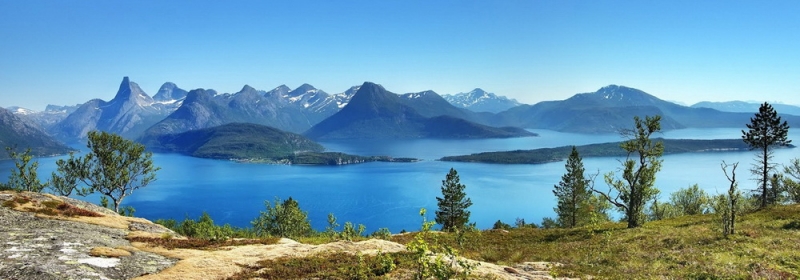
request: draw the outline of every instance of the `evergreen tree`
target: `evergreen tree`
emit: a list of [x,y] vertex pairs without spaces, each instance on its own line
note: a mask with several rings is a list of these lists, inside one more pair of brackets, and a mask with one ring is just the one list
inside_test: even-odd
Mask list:
[[646,117],[644,121],[638,117],[634,117],[635,129],[622,131],[622,135],[630,139],[621,143],[621,148],[628,153],[627,159],[623,162],[623,171],[622,178],[616,178],[613,172],[605,174],[605,182],[616,192],[612,199],[611,190],[605,193],[592,189],[618,208],[624,213],[628,228],[633,228],[641,226],[647,217],[644,212],[646,203],[654,199],[660,191],[654,187],[656,173],[661,169],[661,157],[664,151],[663,142],[659,141],[654,142],[651,138],[652,134],[661,131],[660,121],[661,117],[657,115],[653,117]]
[[441,224],[444,231],[450,231],[458,229],[464,229],[469,220],[470,214],[466,209],[472,205],[471,200],[467,197],[464,191],[465,185],[461,184],[459,176],[456,170],[451,168],[444,181],[443,179],[441,189],[443,197],[436,197],[438,208],[435,219],[436,223]]
[[571,153],[565,165],[566,172],[562,177],[560,182],[554,186],[553,192],[557,199],[557,205],[554,209],[557,215],[557,221],[560,226],[571,228],[583,224],[583,220],[589,217],[590,208],[589,201],[591,197],[591,193],[588,188],[589,180],[584,177],[584,167],[580,156],[575,146],[573,146]]
[[757,180],[760,185],[761,207],[766,207],[769,203],[769,183],[770,171],[774,170],[776,164],[769,162],[773,157],[773,148],[779,146],[785,146],[791,143],[787,138],[789,126],[786,121],[781,122],[781,118],[770,104],[766,102],[760,106],[759,110],[747,125],[748,131],[742,130],[742,138],[744,142],[750,146],[752,150],[759,149],[759,156],[751,171],[754,175],[759,176]]

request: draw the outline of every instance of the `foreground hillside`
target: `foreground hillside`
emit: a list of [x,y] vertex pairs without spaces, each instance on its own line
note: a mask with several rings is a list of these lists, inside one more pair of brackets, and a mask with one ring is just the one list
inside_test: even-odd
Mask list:
[[[379,239],[329,242],[318,244],[304,244],[286,238],[240,239],[213,241],[181,237],[172,231],[145,219],[120,216],[106,209],[73,199],[37,193],[0,191],[0,279],[253,279],[247,276],[256,273],[268,273],[260,279],[307,279],[309,271],[322,269],[322,275],[314,278],[335,279],[355,279],[357,269],[365,269],[363,260],[372,258],[377,255],[405,254],[406,246],[400,243]],[[548,264],[534,263],[521,265],[514,269],[489,263],[481,263],[473,273],[477,278],[504,279],[553,279],[544,271],[534,271],[538,268],[549,268]],[[291,267],[287,275],[282,265],[288,262],[302,262],[310,260],[336,262],[338,266],[320,267],[313,264]],[[405,268],[401,267],[383,275],[385,279],[408,279],[412,274]],[[256,269],[266,264],[273,267]]]
[[[0,278],[7,279],[201,279],[351,279],[376,273],[376,268],[386,256],[394,265],[380,277],[392,279],[409,279],[414,268],[405,245],[413,241],[418,233],[394,235],[387,240],[357,238],[353,241],[326,241],[325,236],[302,240],[305,244],[286,239],[239,239],[212,242],[180,237],[173,232],[144,219],[119,216],[104,209],[71,199],[33,193],[0,192]],[[646,223],[642,228],[628,229],[622,224],[609,223],[573,229],[542,229],[530,228],[469,232],[461,236],[449,233],[429,233],[427,239],[429,243],[448,244],[475,266],[471,279],[552,279],[555,275],[562,277],[625,279],[796,279],[800,273],[800,205],[774,207],[741,216],[734,235],[723,239],[715,215],[699,215]]]

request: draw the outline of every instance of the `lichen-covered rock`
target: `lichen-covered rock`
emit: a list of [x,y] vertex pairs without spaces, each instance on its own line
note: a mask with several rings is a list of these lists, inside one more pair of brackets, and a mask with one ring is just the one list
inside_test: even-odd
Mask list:
[[[142,251],[130,250],[130,256],[113,257],[91,256],[90,252],[95,248],[132,248],[130,242],[125,239],[129,231],[122,229],[113,228],[80,222],[51,219],[44,217],[38,217],[33,213],[16,211],[6,207],[0,207],[0,279],[128,279],[147,274],[153,274],[173,265],[177,260]],[[25,193],[33,200],[43,201],[54,198],[46,195]],[[102,211],[102,208],[76,204],[76,206],[89,208],[107,215],[117,215],[112,212]],[[0,203],[13,198],[15,194],[1,193]],[[61,196],[57,199],[65,200]]]

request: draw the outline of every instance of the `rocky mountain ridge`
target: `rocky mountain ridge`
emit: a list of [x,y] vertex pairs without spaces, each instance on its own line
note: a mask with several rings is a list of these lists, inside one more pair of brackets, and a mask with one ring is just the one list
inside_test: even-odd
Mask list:
[[477,88],[469,92],[453,94],[446,94],[441,96],[450,103],[458,107],[467,109],[476,112],[483,112],[498,113],[523,104],[516,100],[503,96],[499,96],[493,93],[487,92],[479,88]]

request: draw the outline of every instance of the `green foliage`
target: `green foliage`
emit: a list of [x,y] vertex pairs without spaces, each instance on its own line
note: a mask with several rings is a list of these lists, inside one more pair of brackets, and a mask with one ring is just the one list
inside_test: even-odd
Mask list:
[[131,206],[127,206],[120,209],[120,211],[118,213],[123,216],[132,217],[134,217],[135,209],[135,208]]
[[341,238],[347,241],[352,241],[354,238],[363,236],[364,232],[365,232],[366,228],[363,224],[359,224],[356,228],[353,223],[349,222],[346,222],[343,227],[343,229],[341,233]]
[[500,229],[505,230],[509,230],[513,227],[512,226],[508,224],[501,221],[502,220],[497,220],[493,225],[492,229],[496,229],[494,230]]
[[[69,160],[60,159],[56,161],[57,166],[57,170],[51,173],[50,189],[62,196],[70,196],[74,190],[78,195],[85,196],[92,192],[92,188],[82,187],[77,187],[80,180],[80,172],[68,172],[71,171],[79,170],[85,165],[84,160],[74,159],[74,153],[69,153]],[[107,199],[106,203],[103,207],[107,207]]]
[[554,186],[553,193],[556,197],[557,201],[557,205],[554,209],[557,215],[557,221],[561,226],[570,228],[582,225],[586,223],[586,219],[590,217],[589,212],[592,209],[588,202],[592,195],[589,189],[589,183],[592,181],[584,176],[584,168],[581,157],[574,145],[565,166],[566,172],[562,177],[560,182]]
[[30,147],[20,154],[16,152],[10,147],[6,147],[6,150],[10,158],[13,159],[15,166],[11,171],[8,182],[2,188],[20,191],[41,192],[48,184],[48,182],[42,183],[39,179],[37,173],[38,165],[38,161],[30,162],[33,158]]
[[681,216],[703,214],[708,212],[711,203],[710,198],[697,184],[695,184],[688,188],[682,188],[677,191],[670,194],[670,200],[666,203],[660,203],[656,200],[654,200],[650,207],[648,214],[649,220],[659,220]]
[[647,116],[644,121],[638,117],[634,117],[635,129],[622,131],[622,135],[630,139],[621,144],[621,148],[628,153],[627,159],[623,162],[623,171],[622,178],[616,178],[614,172],[607,173],[604,180],[617,194],[612,198],[611,190],[606,193],[595,191],[624,213],[629,228],[640,227],[644,222],[646,217],[644,212],[646,203],[654,198],[660,192],[654,186],[656,173],[661,169],[661,159],[664,149],[662,141],[651,140],[651,135],[661,130],[660,122],[661,117],[657,115],[653,117]]
[[681,189],[675,192],[670,195],[670,202],[676,209],[679,215],[696,215],[705,213],[708,208],[709,198],[707,194],[695,184],[690,187],[685,189]]
[[469,221],[470,213],[467,209],[472,205],[471,199],[466,196],[465,190],[465,185],[461,184],[459,176],[456,170],[451,168],[445,179],[442,183],[441,189],[443,197],[436,197],[438,208],[435,219],[436,223],[441,224],[444,231],[452,231],[458,229],[464,229],[466,225]]
[[338,225],[337,220],[333,213],[329,213],[327,217],[328,225],[326,228],[325,234],[332,240],[335,240],[338,235],[336,229],[340,226]]
[[517,218],[516,217],[514,226],[518,229],[525,228],[538,228],[538,226],[534,223],[525,223],[527,222],[523,219],[521,218]]
[[250,238],[255,237],[251,230],[233,227],[228,224],[220,225],[216,225],[211,217],[208,213],[203,212],[200,217],[196,220],[186,217],[181,223],[177,223],[175,220],[171,219],[166,220],[162,219],[157,220],[154,222],[174,231],[179,234],[189,237],[203,240],[214,241],[224,241],[234,237],[241,238]]
[[272,236],[294,238],[308,236],[313,232],[307,217],[307,212],[301,210],[298,202],[289,197],[289,199],[282,201],[276,197],[273,205],[269,201],[265,201],[265,205],[266,211],[261,211],[259,216],[251,222],[255,233],[259,236]]
[[[97,192],[109,198],[113,204],[113,210],[119,213],[121,204],[124,198],[130,195],[136,190],[143,187],[156,180],[155,174],[160,168],[153,165],[151,152],[145,152],[144,146],[135,142],[125,139],[118,135],[105,132],[91,131],[88,135],[88,147],[90,151],[84,157],[76,158],[71,153],[68,160],[58,162],[58,171],[63,179],[57,179],[59,192],[69,192],[70,188],[74,189],[78,185],[74,184],[80,181],[89,187],[92,192]],[[54,173],[54,177],[60,175]]]
[[751,171],[752,174],[758,176],[757,180],[760,185],[761,201],[760,207],[763,208],[770,204],[776,202],[768,200],[769,192],[768,188],[770,173],[775,169],[776,165],[770,162],[773,157],[772,149],[776,147],[789,145],[792,141],[787,139],[789,126],[786,121],[781,122],[781,118],[770,104],[766,102],[760,106],[759,111],[754,117],[750,119],[750,123],[746,124],[748,131],[742,130],[742,140],[753,149],[759,149],[759,155]]
[[422,226],[420,232],[415,235],[413,240],[406,245],[407,249],[414,257],[416,267],[415,268],[415,279],[419,280],[426,279],[431,276],[430,273],[430,261],[428,256],[432,250],[431,247],[426,240],[433,225],[435,225],[435,222],[427,220],[425,216],[426,212],[426,208],[422,208],[419,213],[422,218]]
[[541,224],[543,229],[550,229],[559,227],[559,225],[557,221],[549,217],[544,217]]
[[[415,272],[414,279],[427,279],[431,277],[438,279],[450,279],[459,276],[464,279],[470,274],[477,264],[473,264],[460,257],[458,251],[446,244],[439,244],[437,236],[430,234],[431,229],[435,223],[427,220],[425,216],[426,210],[423,208],[419,211],[422,218],[422,226],[420,232],[415,235],[413,240],[407,244],[407,250],[413,255],[415,268]],[[429,258],[435,254],[434,262]],[[459,271],[453,267],[460,267]]]
[[784,167],[783,184],[785,188],[787,193],[788,199],[795,203],[800,203],[800,159],[795,158],[791,160],[789,165]]
[[107,197],[103,196],[101,196],[100,199],[100,206],[105,207],[103,208],[108,208],[109,206],[109,202]]
[[370,236],[374,238],[377,238],[385,240],[388,240],[393,236],[388,228],[381,228],[371,234]]

